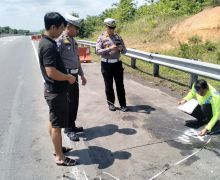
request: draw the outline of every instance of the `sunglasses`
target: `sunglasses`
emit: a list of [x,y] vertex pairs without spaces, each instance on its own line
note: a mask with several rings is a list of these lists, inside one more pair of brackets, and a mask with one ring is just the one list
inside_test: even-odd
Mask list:
[[109,29],[115,29],[117,27],[110,27],[108,26]]

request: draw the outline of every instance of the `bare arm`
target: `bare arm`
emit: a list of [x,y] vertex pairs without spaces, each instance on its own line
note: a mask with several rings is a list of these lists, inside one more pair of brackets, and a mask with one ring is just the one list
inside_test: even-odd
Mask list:
[[73,84],[76,80],[77,79],[73,76],[69,74],[65,74],[59,71],[54,67],[45,67],[46,72],[48,76],[49,77],[54,80],[59,81],[67,81],[71,84]]

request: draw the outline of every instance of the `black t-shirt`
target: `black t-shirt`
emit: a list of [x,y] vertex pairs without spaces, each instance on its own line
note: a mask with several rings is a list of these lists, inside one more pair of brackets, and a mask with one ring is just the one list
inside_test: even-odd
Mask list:
[[45,67],[53,67],[57,69],[59,71],[63,73],[67,74],[64,64],[57,49],[57,46],[55,41],[47,36],[44,35],[42,39],[39,44],[39,48],[38,50],[40,67],[43,77],[45,81],[45,89],[50,92],[53,92],[58,93],[66,91],[67,89],[68,82],[66,81],[58,81],[54,80],[49,77],[48,77],[46,72]]

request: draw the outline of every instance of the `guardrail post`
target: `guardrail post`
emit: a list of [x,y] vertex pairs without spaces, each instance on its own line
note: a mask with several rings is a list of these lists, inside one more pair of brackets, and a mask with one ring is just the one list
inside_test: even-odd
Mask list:
[[131,58],[131,66],[132,68],[136,68],[136,59],[135,58]]
[[153,64],[153,75],[154,77],[158,77],[159,75],[159,65],[157,64]]
[[196,82],[198,78],[198,75],[196,74],[191,74],[190,77],[189,87],[191,88],[194,82]]

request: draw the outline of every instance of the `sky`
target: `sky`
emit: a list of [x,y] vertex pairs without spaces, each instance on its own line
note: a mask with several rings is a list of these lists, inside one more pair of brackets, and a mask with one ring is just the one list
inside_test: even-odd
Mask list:
[[[84,18],[88,15],[98,15],[106,9],[111,7],[113,3],[119,2],[119,0],[63,0],[0,0],[0,26],[2,27],[6,26],[10,26],[11,28],[22,29],[33,31],[38,31],[44,28],[43,22],[43,18],[46,12],[55,11],[61,13],[63,16],[65,13],[69,13],[74,12],[78,13],[80,17]],[[137,4],[141,5],[145,3],[145,0],[136,0]]]

